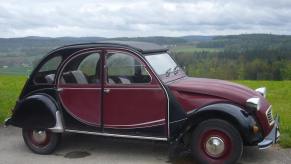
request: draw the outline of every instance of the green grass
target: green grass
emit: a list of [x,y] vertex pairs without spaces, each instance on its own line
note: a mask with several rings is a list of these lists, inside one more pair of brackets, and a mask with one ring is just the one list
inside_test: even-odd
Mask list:
[[267,87],[267,97],[268,101],[272,104],[273,114],[279,114],[280,118],[280,132],[281,130],[280,145],[283,147],[291,147],[291,81],[236,81],[236,82],[250,87],[254,89],[263,86]]
[[171,49],[175,52],[191,53],[196,52],[219,52],[224,50],[220,48],[198,48],[192,45],[180,45],[182,46],[178,46]]
[[[291,88],[291,81],[234,81],[236,82],[250,87],[254,89],[263,86],[267,87],[267,98],[273,106],[273,113],[279,113],[281,120],[281,138],[280,145],[283,147],[291,147]],[[9,116],[12,108],[14,107],[17,97],[18,97],[25,82],[26,78],[25,76],[9,75],[0,75],[0,122],[3,122],[5,118]]]
[[3,122],[5,118],[9,116],[12,108],[13,108],[18,97],[25,82],[26,78],[25,76],[11,75],[0,75],[0,122]]
[[31,70],[31,68],[17,67],[10,67],[8,68],[0,68],[0,74],[5,75],[26,75],[30,74]]

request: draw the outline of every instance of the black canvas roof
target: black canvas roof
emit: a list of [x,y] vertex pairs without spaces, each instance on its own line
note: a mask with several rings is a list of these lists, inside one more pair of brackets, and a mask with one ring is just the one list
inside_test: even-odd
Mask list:
[[104,47],[109,47],[124,48],[128,48],[133,49],[143,54],[153,53],[158,52],[164,52],[168,51],[168,48],[165,46],[163,46],[156,44],[145,42],[127,41],[106,41],[102,42],[90,43],[78,44],[70,45],[62,47],[54,51],[56,51],[60,49],[66,49],[66,50],[70,49],[89,48],[101,46]]

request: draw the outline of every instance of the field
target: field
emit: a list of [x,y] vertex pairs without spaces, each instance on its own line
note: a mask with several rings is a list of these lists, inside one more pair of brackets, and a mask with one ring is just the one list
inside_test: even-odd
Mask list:
[[[291,95],[291,81],[234,81],[248,86],[252,88],[257,88],[263,86],[267,87],[268,91],[267,95],[267,99],[272,103],[273,107],[273,112],[279,114],[281,119],[281,138],[280,145],[283,147],[291,147],[291,131],[290,127],[291,123],[291,103],[290,99]],[[25,76],[9,75],[0,75],[0,121],[3,122],[6,117],[9,116],[10,112],[13,107],[18,96],[25,82],[26,78]]]
[[11,110],[9,109],[13,108],[14,105],[24,84],[26,78],[25,76],[7,75],[0,75],[0,91],[1,89],[0,96],[0,118],[1,122],[3,122],[5,118],[9,115]]
[[24,75],[24,76],[29,74],[31,71],[31,69],[30,68],[18,67],[14,67],[10,68],[0,68],[0,70],[1,74],[10,75]]
[[193,45],[179,45],[175,47],[170,48],[173,49],[171,50],[177,53],[191,53],[191,54],[195,52],[218,52],[223,51],[223,48],[198,48]]

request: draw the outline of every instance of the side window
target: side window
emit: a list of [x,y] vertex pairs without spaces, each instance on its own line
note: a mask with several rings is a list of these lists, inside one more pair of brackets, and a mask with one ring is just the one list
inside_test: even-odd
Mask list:
[[151,82],[151,78],[145,67],[142,62],[141,62],[136,58],[128,54],[122,53],[116,52],[118,53],[111,53],[107,54],[106,63],[107,79],[107,83],[112,84],[136,84],[149,83]]
[[55,75],[58,67],[60,64],[62,60],[62,57],[60,56],[56,56],[52,58],[47,60],[47,62],[43,64],[39,70],[34,77],[34,81],[35,83],[46,84],[51,84],[53,83],[55,79]]
[[69,61],[63,70],[62,75],[60,81],[61,84],[93,84],[100,83],[100,68],[101,64],[99,58],[100,60],[100,54],[98,53],[92,53],[88,54],[84,54],[76,57]]
[[88,56],[82,60],[78,67],[78,70],[82,71],[85,75],[90,76],[95,76],[96,74],[96,69],[93,68],[97,68],[97,63],[99,60],[99,56],[100,58],[99,54],[93,53],[95,54],[92,54]]

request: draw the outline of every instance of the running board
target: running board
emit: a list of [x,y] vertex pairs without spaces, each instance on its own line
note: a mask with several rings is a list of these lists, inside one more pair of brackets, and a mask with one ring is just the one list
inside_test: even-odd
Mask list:
[[83,131],[75,130],[65,129],[65,132],[75,133],[86,134],[102,136],[114,137],[121,138],[138,139],[149,140],[164,141],[168,141],[168,139],[167,138],[157,137],[153,137],[139,136],[127,135],[117,134],[105,133],[93,132]]

